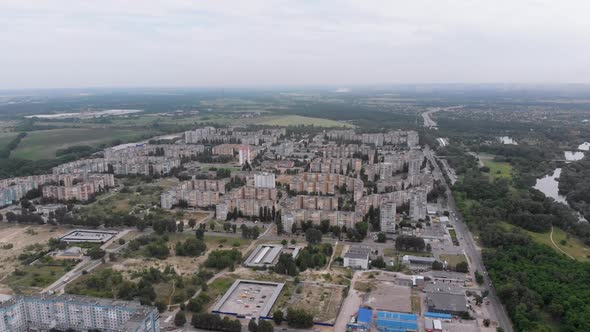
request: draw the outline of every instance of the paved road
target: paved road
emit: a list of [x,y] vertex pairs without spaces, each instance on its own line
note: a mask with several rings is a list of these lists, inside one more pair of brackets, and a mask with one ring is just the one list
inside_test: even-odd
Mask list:
[[[462,216],[458,210],[452,193],[444,177],[440,177],[441,182],[445,185],[448,198],[448,203],[449,211],[455,214],[456,218],[451,218],[459,240],[467,255],[470,259],[472,268],[484,274],[484,284],[489,291],[488,299],[491,303],[490,310],[496,318],[500,326],[504,328],[506,332],[513,332],[511,322],[504,308],[496,294],[495,290],[485,268],[481,257],[481,253],[475,244],[471,233],[464,222]],[[435,167],[435,172],[432,174],[442,174],[437,164],[434,160],[434,156],[431,150],[425,148],[425,155]]]

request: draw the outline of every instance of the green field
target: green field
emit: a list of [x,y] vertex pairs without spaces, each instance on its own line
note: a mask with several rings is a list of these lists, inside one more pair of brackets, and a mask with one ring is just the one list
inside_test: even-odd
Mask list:
[[11,157],[16,158],[35,160],[55,158],[56,151],[70,146],[81,145],[98,145],[102,143],[109,143],[116,139],[129,140],[139,137],[143,133],[135,130],[104,128],[65,128],[63,129],[55,129],[29,132],[16,149],[12,152]]
[[6,146],[10,141],[16,137],[18,133],[12,132],[2,132],[4,133],[0,133],[0,148],[2,148]]
[[484,165],[490,169],[489,173],[492,179],[496,179],[503,178],[508,179],[512,179],[513,173],[512,165],[506,162],[499,162],[491,160],[485,160]]
[[287,115],[285,116],[270,116],[262,118],[258,124],[264,125],[277,126],[293,126],[304,125],[308,126],[329,127],[342,127],[351,128],[354,126],[348,123],[333,120],[318,118],[309,117],[294,115]]
[[32,265],[26,265],[18,268],[18,274],[13,273],[8,277],[7,284],[13,289],[18,292],[30,292],[39,290],[50,285],[61,277],[72,268],[66,266]]
[[442,254],[440,255],[440,259],[441,261],[445,261],[449,264],[448,265],[454,268],[457,264],[463,262],[467,262],[465,255],[461,254]]
[[[554,227],[553,230],[553,239],[555,246],[551,241],[550,236],[551,232],[542,233],[538,233],[527,231],[527,232],[536,242],[544,244],[552,248],[561,253],[560,249],[576,259],[580,261],[590,261],[590,249],[586,246],[578,239],[570,235],[569,238],[567,233],[558,228]],[[565,240],[565,244],[561,243]]]
[[[551,232],[539,233],[524,230],[535,242],[546,245],[552,248],[557,252],[562,253],[561,250],[580,261],[590,261],[590,247],[586,246],[583,242],[571,235],[569,235],[564,231],[554,226],[553,231],[553,241],[555,245],[552,242],[550,236]],[[506,223],[502,223],[502,226],[507,229],[512,229],[517,227]],[[561,243],[565,240],[565,244]]]

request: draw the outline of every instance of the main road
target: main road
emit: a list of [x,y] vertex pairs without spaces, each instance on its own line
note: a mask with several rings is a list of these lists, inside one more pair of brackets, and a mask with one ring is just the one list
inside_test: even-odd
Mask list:
[[452,220],[458,238],[471,262],[471,267],[484,275],[484,284],[489,291],[488,298],[491,304],[490,308],[497,320],[500,326],[507,332],[513,331],[511,322],[506,312],[504,307],[497,296],[494,287],[483,263],[480,250],[477,247],[471,233],[464,222],[462,216],[457,208],[455,201],[450,188],[447,183],[435,159],[433,152],[427,147],[425,150],[425,156],[428,158],[435,169],[433,173],[444,185],[446,190],[448,206],[451,216],[455,216]]

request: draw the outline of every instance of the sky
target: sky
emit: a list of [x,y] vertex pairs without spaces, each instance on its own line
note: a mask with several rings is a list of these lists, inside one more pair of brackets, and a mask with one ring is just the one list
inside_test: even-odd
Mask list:
[[272,0],[157,0],[0,0],[0,89],[108,87],[257,87],[300,85],[327,85],[343,87],[359,85],[439,83],[590,83],[590,1],[584,0],[481,0],[302,0],[294,1]]

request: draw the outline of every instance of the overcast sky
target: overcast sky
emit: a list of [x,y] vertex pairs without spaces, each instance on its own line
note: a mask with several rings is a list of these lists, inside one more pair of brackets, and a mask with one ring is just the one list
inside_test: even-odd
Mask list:
[[212,86],[333,85],[340,86],[399,83],[590,83],[590,1],[526,0],[445,1],[393,0],[374,1],[320,0],[283,1],[263,0],[157,0],[70,0],[0,0],[0,89],[21,88],[189,86],[200,87]]

